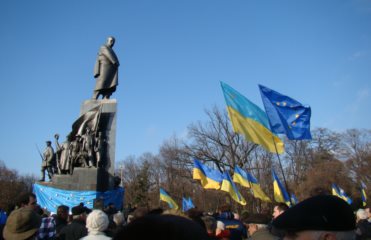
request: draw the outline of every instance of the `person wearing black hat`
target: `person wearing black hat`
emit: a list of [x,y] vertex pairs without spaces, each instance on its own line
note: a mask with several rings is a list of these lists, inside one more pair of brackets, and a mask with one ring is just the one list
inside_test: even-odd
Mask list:
[[252,214],[242,218],[241,221],[243,222],[247,229],[249,237],[248,239],[251,240],[274,240],[279,239],[279,238],[271,234],[268,229],[268,225],[270,222],[270,217],[264,214],[260,214],[258,213],[256,214]]
[[305,200],[287,210],[273,221],[273,227],[285,230],[285,235],[284,239],[288,240],[293,239],[318,240],[316,239],[337,240],[344,240],[355,239],[355,216],[350,205],[343,200],[335,196],[329,195],[320,195],[318,196],[312,197]]
[[79,205],[72,208],[72,215],[73,219],[72,222],[61,230],[59,239],[73,240],[77,240],[87,235],[88,233],[86,226],[87,208],[83,206]]

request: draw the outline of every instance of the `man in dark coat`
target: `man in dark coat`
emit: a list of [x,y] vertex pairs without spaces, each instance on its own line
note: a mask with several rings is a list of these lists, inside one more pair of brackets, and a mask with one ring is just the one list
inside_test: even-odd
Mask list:
[[71,223],[63,228],[60,232],[59,239],[64,240],[78,240],[83,237],[87,235],[87,229],[85,225],[86,225],[87,209],[84,207],[79,205],[72,208],[72,211],[73,219]]
[[109,99],[113,92],[115,91],[118,84],[118,72],[119,62],[117,57],[115,53],[112,48],[115,42],[115,38],[111,36],[107,38],[107,43],[100,48],[96,62],[94,70],[94,76],[96,79],[96,85],[94,90],[93,99],[98,99],[100,94],[105,99]]

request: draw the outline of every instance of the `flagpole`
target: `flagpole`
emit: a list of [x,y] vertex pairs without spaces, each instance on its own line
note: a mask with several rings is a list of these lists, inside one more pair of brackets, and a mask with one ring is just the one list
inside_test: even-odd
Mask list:
[[[281,161],[280,156],[279,156],[277,148],[276,143],[274,140],[274,137],[272,133],[272,138],[276,152],[276,154],[278,158],[279,165],[282,173],[285,186],[288,194],[289,194],[290,191],[289,190],[285,175]],[[291,198],[289,195],[289,199],[291,206],[293,205],[292,202]]]

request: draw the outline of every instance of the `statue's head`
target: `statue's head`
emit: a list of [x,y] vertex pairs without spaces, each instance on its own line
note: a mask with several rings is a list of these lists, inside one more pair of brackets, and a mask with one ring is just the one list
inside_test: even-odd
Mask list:
[[113,46],[115,42],[115,38],[113,36],[109,36],[107,39],[107,44],[109,47],[113,47]]
[[46,145],[49,146],[51,146],[51,141],[46,141]]

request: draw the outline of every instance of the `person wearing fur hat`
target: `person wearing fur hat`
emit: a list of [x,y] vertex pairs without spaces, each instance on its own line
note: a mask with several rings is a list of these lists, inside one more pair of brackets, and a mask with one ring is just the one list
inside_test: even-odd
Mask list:
[[99,210],[93,210],[88,216],[86,222],[86,226],[88,230],[88,235],[80,239],[83,240],[108,240],[112,238],[106,236],[104,232],[108,227],[109,223],[109,221],[108,217],[103,211]]

